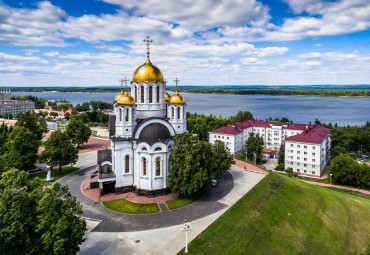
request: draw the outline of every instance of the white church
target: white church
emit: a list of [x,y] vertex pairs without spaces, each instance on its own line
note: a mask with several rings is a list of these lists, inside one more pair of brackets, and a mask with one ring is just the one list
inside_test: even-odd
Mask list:
[[[164,195],[169,193],[168,184],[168,176],[170,169],[169,159],[172,153],[173,138],[176,134],[187,132],[187,125],[184,98],[176,91],[171,97],[166,91],[166,83],[160,70],[151,63],[149,56],[149,45],[152,41],[147,37],[144,41],[147,45],[147,58],[145,63],[136,69],[132,78],[130,96],[127,91],[127,79],[121,80],[121,84],[126,83],[126,89],[121,88],[121,93],[114,98],[114,109],[109,119],[109,133],[111,144],[111,149],[103,149],[98,151],[98,180],[101,194],[133,192],[137,194],[150,197]],[[179,81],[176,77],[176,89]]]

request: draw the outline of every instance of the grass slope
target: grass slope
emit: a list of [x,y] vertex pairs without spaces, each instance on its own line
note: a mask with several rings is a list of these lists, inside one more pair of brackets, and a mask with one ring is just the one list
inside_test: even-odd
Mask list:
[[203,195],[204,194],[196,194],[190,197],[184,197],[180,195],[179,197],[166,201],[167,207],[171,210],[180,208],[188,205],[200,199]]
[[291,178],[271,173],[223,215],[190,243],[189,250],[192,254],[364,254],[370,243],[370,199],[351,195],[333,190],[307,184]]

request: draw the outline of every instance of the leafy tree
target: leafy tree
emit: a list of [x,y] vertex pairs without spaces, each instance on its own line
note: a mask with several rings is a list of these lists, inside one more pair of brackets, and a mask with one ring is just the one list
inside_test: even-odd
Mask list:
[[263,149],[264,141],[263,143],[263,138],[258,135],[260,134],[254,135],[256,134],[252,133],[251,134],[246,142],[246,148],[247,154],[246,152],[247,158],[248,160],[253,161],[254,161],[254,154],[256,154],[256,163],[259,163],[261,160],[261,154]]
[[80,112],[83,111],[89,111],[90,109],[90,103],[88,102],[83,102],[85,103],[80,104],[82,105],[78,104],[75,106],[76,111]]
[[48,112],[44,111],[38,111],[38,114],[39,116],[44,118],[48,116]]
[[58,106],[61,111],[66,111],[72,108],[74,106],[72,104],[68,103],[64,103],[62,104],[61,104]]
[[5,169],[9,169],[13,167],[23,170],[27,170],[32,169],[37,159],[37,153],[39,145],[36,135],[26,128],[22,126],[15,126],[9,136],[5,145],[5,152],[4,159]]
[[285,163],[279,163],[275,168],[275,170],[280,171],[284,171],[285,169]]
[[1,116],[5,119],[12,119],[13,118],[13,114],[9,113],[11,112],[7,112],[5,113]]
[[201,193],[208,189],[212,178],[211,173],[212,175],[213,166],[212,157],[208,156],[212,153],[210,144],[199,140],[197,136],[190,133],[175,135],[173,147],[173,155],[170,159],[171,165],[172,167],[170,172],[168,181],[170,189],[174,192],[178,191],[185,196],[190,196],[196,193]]
[[281,146],[280,147],[278,160],[278,164],[284,163],[285,161],[285,142],[282,142]]
[[67,114],[66,112],[64,117],[67,121],[68,120],[70,119],[70,115],[71,115],[68,111]]
[[77,162],[78,156],[78,149],[73,146],[70,141],[70,138],[67,133],[62,132],[61,130],[56,130],[58,131],[53,132],[49,138],[45,143],[45,150],[42,155],[41,161],[49,164],[52,168],[59,165],[59,172],[60,174],[63,165],[73,164]]
[[229,150],[222,141],[218,140],[216,140],[214,144],[211,145],[212,155],[212,161],[214,168],[213,173],[215,178],[216,177],[220,176],[228,170],[233,162],[233,156],[234,155],[230,154]]
[[364,164],[360,164],[350,156],[347,154],[340,154],[333,159],[330,166],[329,171],[332,175],[332,179],[334,183],[346,185],[363,188],[370,189],[370,166]]
[[49,116],[54,117],[54,118],[59,116],[57,112],[51,112],[50,111]]
[[2,174],[0,181],[0,254],[38,254],[44,255],[51,254],[76,254],[79,250],[79,245],[84,241],[83,236],[86,226],[86,222],[78,217],[82,212],[82,205],[76,201],[69,191],[67,186],[62,187],[58,182],[50,187],[43,186],[43,182],[38,178],[30,180],[26,172],[12,169]]
[[33,134],[35,134],[38,140],[41,140],[42,138],[43,133],[47,132],[47,126],[45,120],[35,113],[27,111],[28,112],[23,113],[19,113],[17,116],[17,121],[16,126],[20,126],[25,127],[30,130]]
[[4,151],[2,150],[4,149],[3,147],[7,140],[12,130],[12,127],[7,128],[9,127],[4,123],[2,123],[0,127],[0,155],[2,155]]
[[112,103],[108,103],[98,100],[100,101],[90,101],[90,104],[94,112],[95,111],[109,109],[113,109],[113,105]]
[[253,119],[253,114],[251,112],[247,111],[238,111],[238,113],[233,117],[232,118],[233,122],[240,122],[245,120],[249,120]]
[[78,145],[78,147],[82,144],[88,141],[91,134],[91,129],[79,118],[75,118],[71,119],[67,127],[66,131],[69,136],[72,140],[73,143]]
[[294,168],[288,167],[289,168],[285,169],[285,172],[289,175],[287,176],[292,176],[294,174],[293,169]]
[[287,117],[283,117],[278,121],[283,122],[285,122],[286,123],[290,121]]

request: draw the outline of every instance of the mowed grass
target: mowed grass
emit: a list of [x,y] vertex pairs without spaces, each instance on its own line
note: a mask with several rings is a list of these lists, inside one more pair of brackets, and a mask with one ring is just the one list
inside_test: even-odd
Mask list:
[[[71,166],[62,168],[62,171],[60,175],[59,170],[60,169],[53,169],[51,172],[51,177],[54,177],[54,181],[55,181],[66,175],[75,171],[79,169],[80,168],[74,167],[69,167]],[[47,173],[47,171],[45,171],[37,173],[29,174],[29,178],[32,179],[38,177],[41,179],[46,179]],[[46,183],[48,183],[47,181]]]
[[305,183],[286,176],[270,173],[248,193],[223,215],[189,244],[189,252],[193,254],[334,254],[365,254],[367,248],[370,244],[370,200],[365,198]]
[[159,212],[159,208],[157,204],[156,203],[148,204],[141,204],[133,203],[125,199],[117,199],[119,200],[115,200],[104,202],[103,201],[104,206],[114,211],[121,212],[121,213],[138,214],[143,214],[154,213]]
[[186,197],[180,196],[176,198],[166,201],[167,207],[172,210],[175,209],[177,209],[188,205],[200,199],[203,195],[204,194],[197,194],[190,197]]

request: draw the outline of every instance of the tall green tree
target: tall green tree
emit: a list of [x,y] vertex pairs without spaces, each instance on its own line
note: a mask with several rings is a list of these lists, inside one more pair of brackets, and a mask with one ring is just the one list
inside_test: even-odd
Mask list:
[[37,158],[37,153],[39,145],[36,135],[26,128],[22,126],[15,126],[9,136],[5,145],[4,161],[5,169],[9,169],[13,167],[23,170],[29,170],[33,168],[36,162]]
[[45,120],[41,118],[39,114],[27,111],[28,112],[17,114],[17,121],[16,126],[20,126],[24,127],[28,129],[34,134],[35,134],[38,140],[41,140],[43,136],[43,133],[47,132],[47,126]]
[[370,166],[363,164],[359,164],[357,161],[347,154],[340,154],[332,159],[329,170],[329,173],[332,174],[332,179],[334,183],[346,185],[363,188],[370,189]]
[[198,137],[190,133],[175,135],[173,147],[173,155],[170,159],[171,165],[172,167],[169,176],[169,180],[168,180],[170,189],[174,192],[178,191],[185,196],[190,196],[196,193],[201,193],[208,189],[212,178],[212,173],[213,167],[211,146],[208,142],[199,141]]
[[264,141],[263,143],[263,138],[258,135],[260,134],[255,135],[254,133],[251,133],[247,141],[246,142],[246,151],[247,159],[251,161],[254,161],[255,159],[254,154],[256,154],[256,163],[259,163],[261,160],[262,155],[261,154],[263,149]]
[[82,212],[82,205],[76,201],[69,191],[67,186],[62,187],[59,183],[55,183],[52,187],[45,187],[39,178],[29,179],[27,172],[12,169],[2,174],[0,182],[0,254],[18,255],[19,254],[41,255],[58,254],[76,254],[79,250],[79,245],[84,241],[83,236],[86,226],[86,222],[78,217]]
[[285,143],[284,140],[281,144],[279,152],[278,163],[278,164],[285,163]]
[[70,138],[67,133],[62,132],[61,130],[56,130],[58,131],[53,132],[49,138],[45,143],[45,150],[42,155],[41,161],[47,163],[52,168],[58,165],[59,169],[59,173],[61,173],[62,166],[76,163],[78,159],[78,149],[70,142]]
[[82,144],[88,141],[91,134],[91,130],[80,118],[76,117],[77,118],[72,118],[69,123],[66,131],[69,136],[72,140],[73,143],[78,145],[78,147]]
[[238,122],[246,120],[250,120],[253,119],[253,114],[251,112],[247,111],[238,111],[238,113],[234,116],[232,118],[233,122]]
[[225,145],[223,141],[217,140],[216,140],[214,144],[211,145],[212,155],[212,161],[214,168],[212,171],[215,177],[221,176],[224,173],[228,170],[233,162],[233,156],[229,151],[229,150]]

